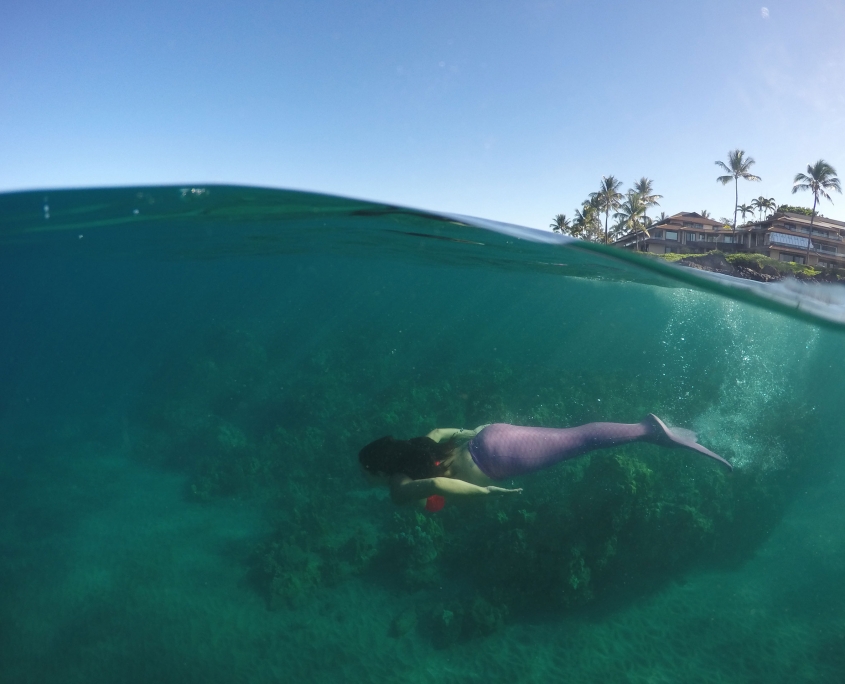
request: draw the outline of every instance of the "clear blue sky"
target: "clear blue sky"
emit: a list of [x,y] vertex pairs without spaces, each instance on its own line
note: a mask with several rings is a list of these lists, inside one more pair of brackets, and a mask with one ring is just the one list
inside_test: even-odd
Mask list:
[[[101,185],[226,182],[313,190],[476,215],[546,228],[554,214],[571,212],[607,173],[629,183],[644,175],[653,178],[667,213],[705,208],[718,218],[733,212],[733,188],[717,185],[715,161],[737,146],[754,156],[761,183],[741,183],[740,202],[761,195],[809,204],[810,196],[790,196],[793,175],[821,157],[833,164],[845,180],[845,4],[840,0],[747,1],[735,0],[629,2],[609,1],[408,2],[276,1],[33,1],[4,3],[0,15],[0,190]],[[828,216],[845,219],[845,195],[820,209]]]

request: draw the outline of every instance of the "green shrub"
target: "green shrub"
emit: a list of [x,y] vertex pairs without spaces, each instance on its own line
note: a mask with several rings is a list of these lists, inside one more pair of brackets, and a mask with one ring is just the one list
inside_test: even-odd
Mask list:
[[[801,214],[808,216],[812,216],[812,211],[810,208],[783,204],[778,207],[777,211],[780,212],[790,213]],[[818,213],[815,215],[821,217],[823,214]]]
[[817,275],[821,271],[808,266],[791,262],[783,262],[761,254],[749,253],[739,253],[726,255],[727,261],[733,265],[738,266],[743,266],[757,270],[762,270],[765,266],[770,266],[777,270],[781,275],[801,275],[811,277]]
[[670,253],[662,255],[649,255],[668,262],[674,263],[684,259],[700,259],[704,257],[718,255],[724,257],[729,264],[749,268],[756,271],[761,271],[767,266],[772,266],[781,276],[789,275],[813,277],[821,273],[821,269],[792,262],[783,262],[761,254],[753,253],[739,253],[729,254],[714,249],[704,254],[700,253]]

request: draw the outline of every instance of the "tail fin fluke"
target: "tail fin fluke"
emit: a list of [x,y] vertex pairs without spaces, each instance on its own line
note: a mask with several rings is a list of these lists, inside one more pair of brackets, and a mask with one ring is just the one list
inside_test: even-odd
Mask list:
[[[731,464],[722,457],[699,444],[695,440],[696,436],[694,432],[687,430],[675,428],[671,429],[666,426],[663,421],[653,414],[649,414],[645,420],[656,429],[654,442],[663,446],[688,449],[713,459],[725,465],[729,470],[733,470]],[[684,433],[692,435],[692,439],[688,438]]]

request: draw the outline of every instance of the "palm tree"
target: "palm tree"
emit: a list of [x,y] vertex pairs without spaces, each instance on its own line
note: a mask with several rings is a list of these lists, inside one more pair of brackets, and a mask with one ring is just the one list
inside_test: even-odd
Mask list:
[[759,218],[762,222],[764,212],[775,209],[777,205],[773,197],[768,199],[762,196],[760,196],[751,202],[754,209],[759,212]]
[[741,205],[739,205],[738,210],[742,216],[743,221],[745,221],[746,215],[751,214],[753,218],[753,215],[756,210],[755,206],[750,206],[744,203]]
[[564,234],[568,234],[570,231],[570,221],[565,214],[557,214],[554,218],[549,227],[552,228],[553,232],[558,232]]
[[605,244],[608,244],[608,223],[610,212],[620,208],[623,195],[619,192],[622,182],[611,175],[612,176],[603,177],[599,192],[591,193],[590,197],[596,201],[597,208],[605,214]]
[[571,234],[577,237],[581,237],[585,234],[585,230],[589,219],[588,213],[584,206],[582,210],[576,209],[571,229]]
[[717,161],[714,163],[728,173],[725,175],[717,177],[717,181],[725,185],[733,179],[735,182],[735,208],[733,224],[733,230],[736,230],[736,216],[738,208],[738,180],[741,178],[751,181],[760,181],[761,178],[750,173],[749,168],[756,163],[754,159],[750,157],[746,157],[743,150],[738,149],[728,152],[728,165],[721,161]]
[[647,220],[647,209],[653,206],[660,206],[657,200],[662,199],[663,195],[655,194],[653,188],[653,180],[643,177],[633,185],[632,191],[639,195],[639,199],[644,206],[643,218]]
[[659,222],[664,220],[668,218],[665,212],[661,212],[659,216],[657,217],[656,221]]
[[703,218],[707,219],[711,218],[710,212],[707,210],[701,210],[700,214]]
[[765,201],[764,211],[770,211],[773,213],[777,210],[777,203],[775,198],[770,198]]
[[809,255],[813,224],[816,213],[817,204],[820,196],[833,202],[827,190],[835,190],[840,193],[842,192],[841,185],[834,168],[821,158],[813,165],[807,165],[807,174],[801,173],[796,174],[792,190],[793,195],[800,190],[810,190],[814,196],[814,201],[809,230],[805,264],[809,265]]
[[595,200],[591,198],[585,201],[580,209],[575,209],[575,218],[572,225],[571,230],[572,235],[588,241],[595,242],[601,241],[601,223],[598,214],[598,209]]
[[615,213],[614,218],[618,220],[615,226],[615,232],[636,232],[636,247],[639,252],[639,232],[644,229],[642,218],[645,219],[646,206],[641,195],[634,190],[629,190],[626,196],[625,202],[620,205],[620,211]]

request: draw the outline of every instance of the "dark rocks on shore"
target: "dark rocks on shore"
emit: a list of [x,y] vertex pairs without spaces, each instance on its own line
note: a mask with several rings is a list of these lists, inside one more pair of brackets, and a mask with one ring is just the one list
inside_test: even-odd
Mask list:
[[731,265],[722,254],[706,254],[699,256],[693,256],[682,259],[676,262],[680,265],[707,271],[725,274],[763,282],[777,281],[785,277],[772,266],[767,266],[760,270],[743,265]]
[[742,264],[730,264],[722,253],[709,253],[700,255],[691,255],[675,262],[680,265],[701,270],[719,273],[761,282],[772,282],[781,280],[787,277],[794,277],[799,280],[821,282],[839,283],[843,282],[835,273],[823,272],[813,276],[809,276],[780,271],[772,265],[759,266],[752,261]]

